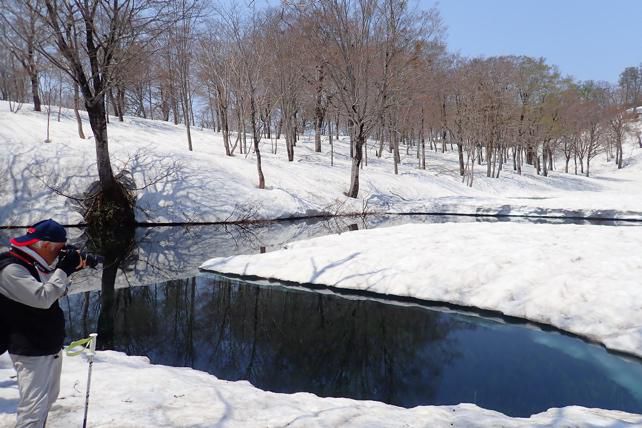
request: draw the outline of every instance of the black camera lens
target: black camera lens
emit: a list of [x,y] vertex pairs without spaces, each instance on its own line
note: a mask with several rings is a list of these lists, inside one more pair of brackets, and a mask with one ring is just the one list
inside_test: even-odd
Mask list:
[[97,265],[102,264],[104,263],[104,259],[102,256],[84,252],[81,252],[80,255],[83,260],[85,260],[86,265],[90,267],[96,269]]

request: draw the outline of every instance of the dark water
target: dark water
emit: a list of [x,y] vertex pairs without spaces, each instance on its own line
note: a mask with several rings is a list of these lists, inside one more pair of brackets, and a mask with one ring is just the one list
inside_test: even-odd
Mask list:
[[[308,391],[323,396],[336,396],[376,400],[407,407],[425,404],[452,404],[470,402],[514,416],[526,416],[549,409],[573,404],[642,413],[642,364],[607,353],[604,349],[561,334],[422,307],[395,304],[244,283],[198,274],[198,265],[212,257],[257,253],[279,249],[290,242],[335,233],[412,223],[517,221],[527,223],[568,224],[562,220],[453,216],[369,216],[365,218],[342,218],[267,223],[247,226],[227,225],[139,228],[131,242],[123,243],[123,256],[100,271],[87,270],[75,275],[71,294],[61,303],[67,314],[69,341],[98,330],[100,347],[149,357],[154,363],[197,368],[229,380],[245,379],[262,389],[280,392]],[[637,227],[642,223],[572,220],[576,224]],[[73,243],[91,248],[92,242],[79,230],[69,229]],[[0,246],[23,231],[0,230]]]
[[[569,220],[536,218],[435,215],[374,215],[363,217],[342,217],[326,219],[311,219],[262,223],[250,225],[209,225],[136,228],[133,246],[123,242],[123,260],[117,263],[113,281],[116,287],[152,284],[179,278],[187,278],[198,274],[198,267],[209,258],[278,250],[290,242],[331,234],[414,223],[502,222],[507,221],[534,224],[558,224],[605,225],[616,227],[642,227],[642,222],[585,220],[577,219]],[[74,286],[80,286],[84,289],[99,289],[112,280],[105,281],[104,271],[85,271],[75,275]],[[82,228],[67,228],[72,244],[94,250],[91,239],[84,235]],[[5,250],[10,238],[24,233],[24,229],[0,229],[0,251]]]
[[556,332],[545,332],[528,325],[518,325],[411,304],[299,290],[278,286],[266,286],[205,274],[194,277],[150,286],[125,288],[106,293],[97,291],[70,295],[62,305],[67,312],[69,340],[98,330],[100,347],[149,357],[153,363],[192,367],[228,380],[246,380],[264,390],[287,393],[306,391],[322,396],[337,396],[381,401],[404,407],[470,402],[514,416],[527,416],[554,407],[577,405],[642,413],[642,364],[608,353],[602,348]]

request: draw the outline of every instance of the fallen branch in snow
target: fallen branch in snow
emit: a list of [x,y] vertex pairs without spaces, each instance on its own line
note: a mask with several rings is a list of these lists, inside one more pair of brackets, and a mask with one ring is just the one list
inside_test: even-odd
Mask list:
[[375,214],[373,209],[369,207],[370,197],[371,197],[370,193],[367,193],[362,199],[362,207],[360,215],[362,219],[365,219],[369,215]]
[[336,199],[331,203],[323,207],[322,211],[327,213],[332,216],[339,216],[345,214],[343,209],[348,199],[345,198],[341,200],[340,199]]

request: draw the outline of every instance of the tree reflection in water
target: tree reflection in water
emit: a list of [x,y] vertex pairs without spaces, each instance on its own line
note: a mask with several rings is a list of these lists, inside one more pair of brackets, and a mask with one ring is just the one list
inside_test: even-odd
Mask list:
[[[103,272],[82,271],[89,289],[101,290],[68,295],[66,306],[68,339],[76,339],[98,330],[100,349],[115,349],[131,355],[148,355],[153,363],[193,367],[229,380],[245,379],[262,389],[286,393],[306,391],[322,396],[338,396],[377,400],[406,407],[427,404],[452,404],[470,402],[514,416],[527,416],[550,408],[574,404],[642,413],[642,366],[608,354],[602,349],[571,338],[521,327],[507,326],[489,328],[486,322],[418,307],[397,306],[369,300],[353,300],[333,295],[262,286],[207,276],[165,280],[195,273],[199,264],[207,257],[270,251],[296,239],[373,226],[374,216],[367,225],[345,221],[299,222],[253,226],[217,226],[136,230],[136,239],[131,235],[109,247],[90,244],[89,249],[107,257]],[[154,281],[158,285],[133,287]]]
[[[147,355],[156,363],[178,366],[189,366],[215,374],[219,378],[233,380],[246,379],[259,388],[279,392],[309,391],[322,396],[339,396],[383,401],[404,406],[416,396],[422,404],[430,401],[442,369],[456,354],[447,336],[452,329],[473,327],[433,312],[363,300],[350,300],[331,295],[262,287],[225,279],[197,277],[154,286],[118,289],[111,293],[92,293],[88,310],[77,314],[87,319],[74,319],[68,331],[70,337],[82,336],[73,327],[80,325],[98,325],[98,330],[110,340],[109,347],[134,355]],[[85,296],[70,296],[70,307],[83,307]],[[428,358],[417,356],[426,345],[433,349]]]
[[[348,298],[329,293],[311,292],[276,286],[265,286],[207,275],[152,286],[117,289],[112,293],[90,293],[86,311],[71,311],[70,338],[82,336],[76,329],[82,326],[96,327],[112,340],[108,347],[132,355],[148,355],[153,363],[197,368],[228,380],[247,380],[261,389],[287,393],[306,391],[322,396],[337,396],[380,401],[406,407],[427,404],[453,404],[471,402],[515,416],[527,416],[550,408],[573,404],[638,412],[642,411],[642,390],[634,385],[642,385],[642,368],[639,363],[624,360],[597,347],[567,336],[442,312],[419,306],[390,304],[370,299]],[[81,295],[71,295],[69,308],[82,308],[88,297]],[[631,380],[621,384],[624,373]]]

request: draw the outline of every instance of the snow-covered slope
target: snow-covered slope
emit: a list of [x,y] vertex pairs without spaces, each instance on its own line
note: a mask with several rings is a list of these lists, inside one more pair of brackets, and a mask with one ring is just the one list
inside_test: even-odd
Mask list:
[[[389,153],[379,160],[370,153],[367,166],[362,170],[360,199],[354,200],[342,195],[348,186],[350,165],[346,138],[335,144],[335,166],[330,166],[329,144],[324,141],[322,153],[314,153],[312,137],[303,137],[295,149],[295,162],[287,162],[283,139],[277,142],[277,155],[271,153],[272,141],[264,139],[261,143],[267,189],[257,189],[256,166],[253,154],[225,157],[221,135],[208,130],[192,130],[194,151],[188,152],[184,126],[126,116],[124,124],[112,119],[108,129],[113,164],[116,171],[125,168],[133,173],[139,188],[137,220],[149,222],[193,222],[280,218],[321,214],[375,212],[434,212],[616,217],[642,219],[642,150],[630,141],[625,148],[626,168],[618,171],[612,162],[606,163],[604,154],[593,160],[591,178],[555,172],[548,177],[538,176],[527,166],[521,176],[506,168],[499,179],[488,179],[478,165],[473,189],[466,187],[457,175],[456,153],[428,153],[428,171],[418,170],[414,151],[404,156],[399,175],[393,175]],[[26,105],[17,113],[11,113],[7,102],[0,102],[0,169],[3,179],[0,183],[0,225],[28,225],[44,217],[52,217],[69,224],[79,223],[83,219],[66,205],[66,198],[52,189],[67,195],[78,194],[96,179],[95,150],[92,137],[84,141],[78,138],[73,113],[63,109],[60,123],[55,108],[51,117],[50,143],[45,143],[47,114],[34,112]],[[91,135],[88,123],[84,120],[85,133]]]
[[[155,222],[225,221],[248,218],[267,219],[328,213],[373,212],[446,212],[545,215],[591,215],[642,219],[642,151],[631,142],[625,147],[626,168],[619,171],[602,157],[593,160],[593,178],[556,173],[545,179],[527,168],[522,176],[505,170],[501,179],[485,179],[478,168],[474,189],[463,186],[457,174],[455,153],[430,153],[427,171],[417,170],[414,154],[406,155],[398,176],[393,175],[391,160],[371,158],[362,172],[361,199],[353,200],[342,196],[348,185],[350,163],[345,138],[336,144],[335,166],[331,167],[327,142],[320,155],[313,152],[311,139],[301,139],[295,150],[295,162],[287,163],[282,140],[277,155],[270,154],[271,141],[262,142],[267,189],[257,190],[254,156],[224,157],[221,136],[207,130],[193,130],[194,152],[188,152],[183,126],[127,117],[124,123],[113,122],[109,127],[110,147],[115,169],[130,169],[140,187],[137,220]],[[570,226],[554,230],[558,249],[551,250],[549,234],[535,225],[512,232],[509,225],[499,231],[476,225],[458,227],[459,238],[454,239],[446,224],[443,229],[411,230],[395,253],[422,258],[404,271],[421,275],[423,287],[415,291],[406,276],[401,283],[377,291],[471,304],[546,322],[584,334],[618,349],[639,348],[639,301],[635,275],[639,273],[639,233],[627,230],[574,232]],[[99,351],[92,381],[91,426],[117,427],[160,426],[355,426],[359,427],[384,426],[642,426],[642,417],[619,412],[573,407],[551,410],[527,419],[512,418],[468,404],[404,409],[379,403],[317,397],[310,394],[285,395],[260,391],[245,382],[225,382],[196,370],[149,365],[144,358]],[[48,216],[73,225],[83,220],[67,206],[65,196],[80,192],[96,178],[93,140],[78,140],[73,113],[64,110],[60,123],[52,116],[50,143],[45,143],[46,113],[34,113],[27,104],[18,114],[11,113],[7,103],[0,104],[0,225],[27,225]],[[47,426],[57,427],[78,426],[82,417],[86,364],[79,358],[68,358],[64,363],[61,398],[53,407]],[[350,248],[331,237],[294,245],[306,261],[303,281],[311,282],[313,273],[322,284],[353,286],[349,275],[328,267]],[[393,235],[365,248],[384,251],[373,262],[356,257],[351,268],[371,269],[371,286],[384,283],[394,265],[390,244],[402,238],[391,228]],[[10,426],[14,420],[18,393],[7,354],[0,357],[0,426]],[[216,261],[212,267],[218,269],[224,264],[242,266],[241,272],[277,277],[279,264],[263,265],[272,255],[257,259],[236,258]],[[425,260],[432,263],[437,295],[426,285],[426,271],[416,272]],[[449,263],[459,262],[467,269],[463,279],[450,277]],[[554,290],[531,286],[548,271]],[[607,302],[599,312],[579,312],[590,304],[584,301]],[[517,286],[510,279],[511,269],[532,279]],[[356,247],[369,241],[360,233],[347,235]],[[542,245],[529,242],[514,247],[509,243],[536,235]],[[194,268],[183,261],[188,256],[175,255],[178,271]],[[335,257],[309,263],[310,251]],[[486,294],[467,286],[483,279]],[[582,283],[587,268],[598,282]],[[173,239],[154,236],[160,247]],[[327,251],[314,247],[320,242],[331,243]],[[207,244],[195,248],[206,258]],[[488,241],[484,247],[476,243],[480,235]],[[150,258],[166,253],[149,250]],[[252,260],[252,271],[242,263]],[[613,257],[600,261],[602,253]],[[600,241],[614,244],[602,248]],[[579,247],[583,255],[574,259]],[[158,278],[168,274],[159,269]]]
[[[555,408],[528,418],[514,418],[470,404],[462,404],[455,406],[424,406],[407,409],[372,401],[360,401],[342,398],[321,398],[310,393],[282,394],[263,391],[244,381],[232,382],[221,380],[209,374],[185,368],[150,365],[146,357],[130,357],[118,352],[104,351],[97,354],[93,368],[90,401],[87,425],[95,428],[188,427],[210,428],[219,427],[299,427],[406,428],[417,427],[434,428],[467,427],[629,427],[642,426],[642,416],[623,412],[572,406],[559,409]],[[81,426],[83,417],[87,367],[86,358],[77,357],[64,360],[60,398],[53,406],[47,422],[47,428],[64,428]],[[14,373],[8,355],[0,356],[0,378],[3,386],[0,390],[0,427],[10,427],[15,423],[15,405],[18,396],[15,381],[8,378]]]

